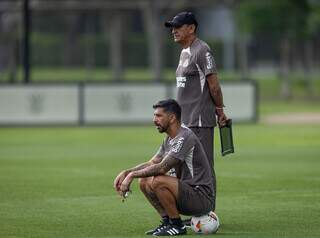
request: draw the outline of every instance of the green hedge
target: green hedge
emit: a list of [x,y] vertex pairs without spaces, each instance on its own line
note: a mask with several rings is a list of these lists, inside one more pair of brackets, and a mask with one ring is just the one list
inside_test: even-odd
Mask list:
[[[83,34],[77,36],[73,46],[74,48],[72,59],[68,66],[66,62],[66,36],[63,34],[59,34],[34,32],[31,39],[32,57],[32,64],[37,67],[53,67],[70,66],[81,67],[86,64],[87,55],[89,46],[89,52],[93,50],[94,61],[93,64],[97,67],[108,67],[110,63],[109,56],[109,40],[102,34],[89,35]],[[148,67],[149,63],[148,43],[146,35],[140,34],[131,34],[124,39],[123,44],[123,59],[125,67]],[[179,58],[180,50],[180,46],[168,38],[164,42],[164,55],[163,61],[165,67],[176,67]],[[214,51],[217,63],[219,68],[221,67],[222,57],[222,45],[220,42],[211,40],[206,40]]]

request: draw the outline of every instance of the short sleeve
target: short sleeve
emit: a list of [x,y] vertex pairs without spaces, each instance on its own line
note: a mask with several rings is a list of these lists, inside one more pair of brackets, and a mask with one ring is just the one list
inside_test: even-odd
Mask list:
[[189,154],[191,150],[194,146],[194,143],[191,136],[186,137],[182,136],[178,137],[178,139],[177,137],[172,145],[170,150],[168,154],[175,158],[180,159],[178,160],[184,161]]
[[158,150],[156,154],[157,157],[163,157],[164,153],[164,150],[163,145],[161,145]]
[[211,52],[210,48],[204,47],[199,52],[197,56],[197,63],[201,70],[204,74],[206,76],[210,74],[212,74],[217,73],[216,66],[212,51]]
[[157,152],[156,151],[156,156],[161,157],[163,157],[165,153],[164,144],[162,144],[159,148]]

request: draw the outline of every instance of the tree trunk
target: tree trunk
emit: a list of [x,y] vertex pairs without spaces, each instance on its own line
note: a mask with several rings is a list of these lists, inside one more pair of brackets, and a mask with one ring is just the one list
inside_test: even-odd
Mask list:
[[310,40],[306,40],[304,46],[304,62],[303,66],[304,70],[304,76],[306,84],[306,89],[308,97],[312,98],[314,93],[313,86],[312,74],[313,64],[313,52],[312,41]]
[[234,41],[230,39],[224,39],[223,42],[223,67],[225,70],[232,71],[234,70],[234,66],[235,56],[234,58],[235,53]]
[[[115,11],[112,15],[110,21],[109,28],[110,26],[110,60],[112,71],[112,76],[113,80],[123,80],[123,64],[122,49],[123,31],[122,26],[123,28],[123,13],[119,11]],[[107,22],[110,19],[106,19]]]
[[18,59],[19,43],[17,39],[12,39],[12,40],[9,47],[10,47],[9,63],[8,67],[9,65],[9,82],[11,83],[15,83],[17,78],[17,65]]
[[160,22],[160,17],[159,10],[156,6],[156,1],[151,1],[144,10],[144,16],[145,28],[147,32],[148,36],[149,58],[151,65],[153,80],[157,82],[161,80],[163,76],[163,64],[162,60],[163,44],[163,29],[164,27],[162,22]]
[[280,55],[281,60],[280,65],[280,70],[281,90],[281,97],[284,99],[288,100],[290,99],[292,95],[291,90],[291,85],[289,76],[290,60],[290,43],[289,38],[285,37],[282,40],[281,44]]
[[242,33],[238,32],[237,37],[238,35],[237,44],[238,56],[238,60],[241,78],[241,80],[245,80],[249,78],[249,70],[248,61],[247,42],[247,37]]
[[65,17],[66,21],[66,37],[64,53],[64,65],[69,66],[71,66],[75,64],[77,57],[77,46],[76,48],[77,34],[76,29],[77,29],[76,25],[78,21],[78,15],[72,14],[68,15],[68,13]]
[[95,64],[95,50],[94,43],[92,40],[94,36],[95,31],[94,30],[94,24],[93,17],[94,16],[90,15],[86,17],[85,26],[86,41],[85,50],[85,65],[87,77],[86,76],[87,80],[90,80],[92,75],[91,72]]

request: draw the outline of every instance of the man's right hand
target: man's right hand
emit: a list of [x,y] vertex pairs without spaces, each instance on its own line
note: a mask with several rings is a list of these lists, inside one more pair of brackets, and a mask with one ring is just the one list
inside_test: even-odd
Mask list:
[[128,171],[123,170],[125,171],[120,172],[116,178],[115,177],[114,183],[113,185],[117,192],[120,190],[120,187],[123,181],[126,177],[128,173],[126,172]]

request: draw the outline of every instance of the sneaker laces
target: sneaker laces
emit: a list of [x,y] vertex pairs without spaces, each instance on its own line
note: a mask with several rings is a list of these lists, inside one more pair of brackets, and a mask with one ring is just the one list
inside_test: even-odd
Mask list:
[[166,227],[169,223],[162,220],[160,222],[162,223],[157,227],[153,230],[157,231],[160,230]]

